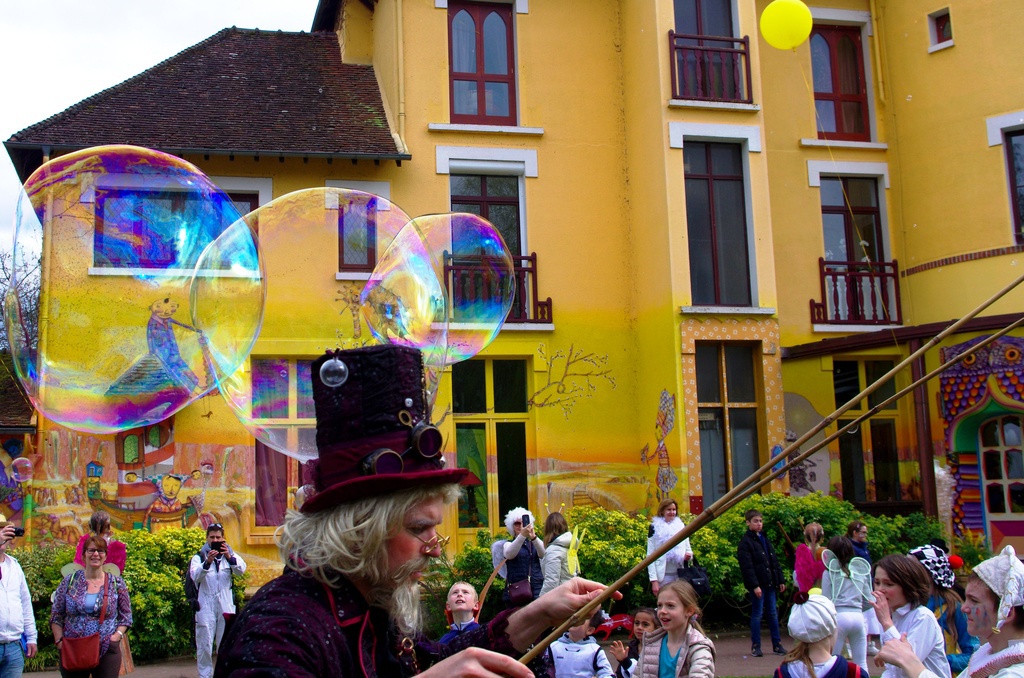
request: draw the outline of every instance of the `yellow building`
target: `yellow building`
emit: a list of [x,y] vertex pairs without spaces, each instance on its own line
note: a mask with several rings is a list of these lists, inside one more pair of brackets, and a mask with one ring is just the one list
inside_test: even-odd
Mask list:
[[[539,513],[585,503],[632,511],[653,509],[664,495],[677,498],[683,511],[699,512],[872,380],[1013,278],[1024,232],[1012,199],[1021,184],[1009,148],[1024,147],[1024,106],[1013,101],[1017,76],[986,65],[1013,62],[1009,34],[1024,16],[1011,0],[968,13],[963,0],[936,7],[918,1],[838,0],[810,6],[816,27],[809,42],[792,51],[773,50],[758,35],[758,18],[768,2],[749,0],[513,0],[321,0],[309,35],[227,29],[148,71],[13,136],[4,144],[23,178],[51,156],[103,143],[130,143],[175,153],[198,166],[247,211],[298,189],[346,187],[381,194],[413,216],[448,211],[473,211],[495,222],[516,260],[519,295],[503,332],[485,352],[445,372],[434,414],[448,440],[450,460],[474,469],[482,480],[447,518],[459,543],[483,527],[498,532],[507,509],[524,504]],[[938,381],[847,435],[771,489],[835,493],[872,512],[938,510],[933,465],[951,456],[957,526],[987,530],[995,543],[1016,535],[1012,513],[1024,509],[1018,392],[996,387],[1009,372],[987,356],[980,396],[941,396]],[[312,430],[307,367],[323,350],[368,337],[354,309],[360,289],[392,236],[365,222],[338,222],[337,232],[293,234],[260,219],[269,288],[265,321],[251,358],[256,416]],[[256,441],[218,397],[205,397],[127,447],[170,459],[174,474],[189,474],[180,496],[203,498],[192,514],[222,523],[247,552],[273,557],[272,534],[285,501],[302,480],[299,466]],[[92,508],[72,491],[95,459],[92,494],[125,503],[113,489],[130,432],[116,438],[78,434],[41,420],[30,450],[42,460],[33,488],[40,517],[37,538],[68,539]],[[1021,298],[1015,291],[942,345],[947,348],[1003,326]],[[984,458],[984,502],[978,494],[978,458]],[[925,355],[921,370],[938,365],[939,348]],[[140,483],[159,475],[142,459]],[[147,112],[127,117],[126,101]]]

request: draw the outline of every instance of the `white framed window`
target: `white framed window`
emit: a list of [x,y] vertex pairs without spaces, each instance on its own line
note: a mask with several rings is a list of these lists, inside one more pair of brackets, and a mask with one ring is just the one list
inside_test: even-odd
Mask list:
[[954,46],[950,9],[951,8],[947,7],[928,14],[929,46],[928,52],[931,53]]

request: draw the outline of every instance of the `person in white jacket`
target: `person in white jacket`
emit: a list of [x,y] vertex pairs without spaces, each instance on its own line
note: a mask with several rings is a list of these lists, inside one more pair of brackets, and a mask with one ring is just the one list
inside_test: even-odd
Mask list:
[[[658,595],[660,588],[678,578],[677,570],[682,567],[684,562],[694,557],[688,537],[665,555],[654,562],[648,568],[653,594]],[[647,547],[648,556],[686,526],[678,517],[678,504],[674,499],[666,498],[659,505],[656,516],[652,518]]]
[[213,523],[207,529],[207,542],[200,551],[191,561],[190,572],[198,591],[200,608],[195,617],[198,674],[200,678],[212,678],[214,665],[213,657],[220,645],[225,629],[225,614],[234,614],[236,610],[233,599],[232,586],[232,575],[245,573],[247,563],[225,542],[223,525]]
[[[0,522],[0,585],[0,643],[0,675],[21,675],[25,657],[34,657],[37,649],[37,632],[30,594],[25,576],[17,560],[5,552],[16,536],[16,526],[12,523]],[[26,641],[26,650],[24,655],[19,641],[24,633]]]
[[604,620],[604,612],[599,608],[591,618],[576,626],[571,627],[563,636],[550,645],[549,652],[555,671],[555,678],[612,678],[614,674],[605,651],[592,635]]
[[545,552],[541,562],[544,580],[540,595],[552,590],[559,585],[580,574],[578,570],[578,562],[572,562],[569,551],[572,541],[572,534],[568,528],[567,522],[561,512],[555,512],[548,515],[544,528],[544,540]]
[[[1016,555],[1012,546],[1007,546],[1000,554],[977,565],[969,577],[962,609],[967,617],[967,631],[984,644],[972,654],[967,668],[960,674],[960,678],[972,676],[988,676],[992,678],[1024,678],[1024,566]],[[925,667],[905,633],[899,637],[887,640],[876,658],[899,667],[911,678],[947,678]]]
[[[931,591],[931,578],[926,568],[914,557],[891,553],[874,564],[874,592],[875,600],[871,603],[882,629],[881,640],[885,642],[898,639],[905,635],[924,665],[937,676],[950,676],[951,672],[945,649],[943,634],[933,613],[926,605]],[[906,678],[905,672],[896,665],[886,664],[881,678]]]

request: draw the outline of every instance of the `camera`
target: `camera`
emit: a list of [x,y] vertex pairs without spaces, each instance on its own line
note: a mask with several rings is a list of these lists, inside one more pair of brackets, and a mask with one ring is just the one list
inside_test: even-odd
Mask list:
[[210,545],[211,550],[222,552],[226,552],[226,542],[222,541],[216,542],[211,542],[211,547]]
[[14,536],[17,537],[21,537],[25,535],[25,529],[21,527],[16,527],[14,531]]
[[525,513],[522,517],[522,526],[525,527],[530,525],[530,515]]

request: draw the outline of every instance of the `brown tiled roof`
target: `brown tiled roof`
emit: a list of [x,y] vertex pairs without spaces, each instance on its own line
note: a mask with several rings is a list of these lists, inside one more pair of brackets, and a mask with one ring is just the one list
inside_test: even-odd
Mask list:
[[17,151],[47,146],[62,150],[117,143],[126,143],[173,152],[198,152],[274,155],[329,155],[348,158],[410,158],[399,150],[387,122],[379,88],[372,66],[343,64],[337,36],[334,32],[304,33],[273,31],[227,28],[136,76],[88,98],[62,112],[16,133],[5,144],[13,158]]
[[12,359],[9,353],[1,353],[0,358],[0,430],[12,428],[34,428],[32,421],[34,412],[32,406],[16,381]]

